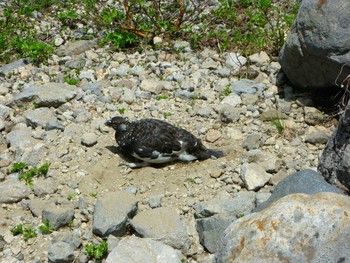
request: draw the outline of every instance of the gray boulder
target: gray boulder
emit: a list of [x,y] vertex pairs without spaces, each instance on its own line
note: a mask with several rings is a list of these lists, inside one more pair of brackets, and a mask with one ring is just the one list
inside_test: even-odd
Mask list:
[[166,244],[172,246],[173,248],[185,251],[189,248],[191,242],[188,235],[185,224],[182,222],[180,217],[174,209],[170,208],[165,208],[161,207],[139,213],[130,222],[131,226],[135,229],[136,233],[142,237],[150,238],[154,238],[161,241]]
[[263,94],[263,93],[267,88],[265,84],[256,82],[252,80],[246,79],[240,79],[242,80],[234,81],[232,82],[230,86],[230,90],[235,93],[239,95],[242,94],[255,94],[262,98]]
[[350,199],[348,196],[332,193],[320,193],[311,196],[303,194],[295,194],[284,197],[265,210],[258,213],[253,213],[235,221],[226,230],[218,250],[216,257],[218,263],[235,262],[253,262],[262,263],[287,262],[294,263],[307,262],[311,263],[330,262],[346,262],[350,257],[350,238],[349,234],[350,228]]
[[350,189],[350,138],[350,105],[349,102],[343,114],[340,119],[338,126],[329,139],[319,160],[318,170],[326,180],[332,184],[344,187],[349,191]]
[[43,209],[42,214],[42,220],[44,223],[47,219],[48,220],[51,226],[55,229],[65,226],[73,220],[74,216],[74,211],[73,207],[69,206],[59,206],[57,207],[53,205],[53,206]]
[[69,56],[78,55],[84,52],[85,51],[89,50],[98,44],[96,40],[77,40],[79,41],[70,42],[66,43],[66,44],[59,47],[56,51],[59,56]]
[[52,243],[63,242],[67,243],[68,244],[75,249],[79,247],[82,243],[81,239],[74,235],[68,232],[62,232],[54,235],[52,239]]
[[225,230],[231,223],[237,219],[235,216],[227,217],[218,215],[207,218],[201,218],[196,220],[196,227],[199,237],[200,242],[210,253],[214,253],[218,250],[219,242]]
[[110,234],[116,236],[123,236],[126,230],[127,224],[128,219],[133,217],[137,210],[137,202],[135,196],[130,193],[126,191],[121,191],[117,192],[113,192],[105,194],[105,195],[97,200],[95,206],[94,210],[93,225],[93,233],[97,235],[102,237],[106,237]]
[[8,75],[14,71],[14,70],[18,70],[20,67],[24,67],[27,63],[28,62],[24,60],[26,59],[20,59],[8,64],[6,64],[0,67],[0,76],[3,76]]
[[304,0],[301,4],[298,14],[280,54],[280,63],[289,80],[296,86],[303,88],[314,89],[325,89],[334,86],[336,80],[338,84],[343,81],[346,76],[350,74],[350,65],[348,63],[350,59],[350,17],[348,11],[350,8],[350,2],[346,0],[323,1],[317,0]]
[[65,242],[60,241],[60,242],[53,243],[50,247],[48,251],[48,262],[53,263],[66,263],[73,262],[75,257],[74,254],[74,248],[69,244]]
[[194,209],[195,207],[195,214],[196,218],[204,218],[219,214],[222,216],[235,217],[240,217],[243,215],[249,214],[255,207],[255,196],[256,196],[255,192],[240,192],[235,194],[231,197],[232,196],[220,196],[216,197],[212,200],[195,204]]
[[47,83],[40,86],[36,86],[32,84],[24,85],[23,91],[14,95],[13,99],[7,102],[6,105],[11,107],[15,105],[20,106],[29,103],[35,102],[38,107],[58,107],[66,102],[71,100],[76,96],[77,92],[75,87],[64,83]]
[[146,238],[140,238],[133,236],[124,238],[118,242],[117,246],[110,252],[106,260],[106,263],[137,263],[141,262],[156,263],[161,263],[165,262],[170,263],[181,263],[181,254],[171,247],[158,241],[152,239]]
[[342,192],[336,187],[327,183],[322,176],[318,173],[310,169],[306,169],[293,174],[285,178],[277,184],[270,198],[265,202],[256,207],[253,211],[254,212],[260,211],[264,209],[274,202],[283,197],[291,194],[296,193],[315,194],[321,192],[332,192],[341,194]]
[[54,178],[50,178],[38,178],[35,183],[34,186],[34,193],[36,196],[43,197],[43,196],[55,193],[57,190],[59,185],[58,181]]
[[26,148],[28,148],[32,147],[38,143],[39,143],[39,140],[34,139],[32,136],[32,129],[27,127],[22,127],[17,129],[13,129],[12,131],[7,134],[6,139],[7,143],[11,145],[11,147],[13,147],[18,151],[22,153],[24,152]]
[[29,187],[25,185],[21,182],[17,180],[7,180],[5,181],[0,183],[0,203],[14,203],[18,202],[23,199],[28,197],[31,192]]
[[64,130],[64,126],[60,123],[54,114],[49,108],[44,107],[42,108],[35,109],[33,110],[29,110],[25,112],[25,116],[27,124],[28,125],[34,128],[38,127],[42,127],[43,129],[48,130],[55,129]]

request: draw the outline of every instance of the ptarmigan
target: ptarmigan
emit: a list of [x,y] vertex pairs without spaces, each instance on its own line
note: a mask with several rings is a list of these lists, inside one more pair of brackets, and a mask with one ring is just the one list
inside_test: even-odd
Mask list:
[[195,160],[204,160],[212,157],[217,158],[223,157],[223,152],[220,150],[208,149],[202,144],[201,140],[197,138],[191,133],[181,128],[176,127],[164,121],[153,119],[143,119],[131,122],[125,118],[117,116],[113,118],[105,123],[107,126],[111,127],[116,131],[115,138],[118,144],[120,153],[126,158],[138,159],[136,163],[127,163],[126,165],[132,168],[141,167],[151,164],[161,164],[179,160],[187,162]]

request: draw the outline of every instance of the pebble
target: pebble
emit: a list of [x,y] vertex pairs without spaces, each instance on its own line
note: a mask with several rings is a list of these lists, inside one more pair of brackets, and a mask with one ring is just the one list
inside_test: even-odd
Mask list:
[[96,143],[97,145],[97,136],[93,133],[84,133],[81,138],[81,143],[86,146],[91,147],[95,145]]

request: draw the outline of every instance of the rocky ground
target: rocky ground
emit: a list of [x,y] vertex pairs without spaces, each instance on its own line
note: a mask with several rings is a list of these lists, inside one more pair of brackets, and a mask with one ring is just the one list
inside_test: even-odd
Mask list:
[[[212,257],[199,242],[194,215],[197,205],[219,196],[247,192],[251,192],[256,202],[260,203],[268,198],[271,190],[283,178],[297,171],[307,168],[316,169],[318,159],[335,125],[326,115],[314,107],[312,99],[304,94],[298,94],[288,85],[278,88],[275,83],[280,67],[279,63],[262,52],[246,58],[236,53],[220,54],[213,50],[193,51],[186,42],[175,42],[171,52],[155,50],[146,50],[129,54],[109,51],[108,47],[100,48],[92,41],[78,41],[62,45],[57,42],[57,55],[52,56],[47,65],[35,66],[22,60],[0,67],[0,149],[0,200],[1,204],[0,223],[0,257],[3,262],[48,262],[48,253],[60,254],[52,248],[52,242],[58,234],[68,233],[74,236],[78,243],[73,254],[75,262],[86,262],[90,259],[84,254],[84,245],[102,240],[92,233],[95,201],[110,192],[126,190],[133,194],[138,205],[138,214],[160,206],[176,211],[185,224],[191,246],[182,250],[182,257],[192,262],[209,262]],[[115,152],[114,132],[104,125],[105,120],[117,115],[123,115],[132,120],[149,117],[162,119],[188,130],[203,140],[204,144],[210,148],[222,149],[225,153],[224,158],[188,163],[175,163],[162,167],[148,167],[132,170],[121,166],[125,162]],[[19,224],[36,228],[43,222],[44,212],[58,215],[64,214],[67,220],[56,231],[24,241],[22,235],[13,236],[10,230]],[[34,178],[32,188],[18,180],[19,173],[6,173],[14,162],[23,162],[33,166],[40,166],[48,161],[51,165],[48,174]],[[76,78],[80,81],[74,85],[63,84],[69,78]],[[72,214],[60,213],[62,207],[68,207]],[[123,236],[131,235],[134,230],[130,228]]]

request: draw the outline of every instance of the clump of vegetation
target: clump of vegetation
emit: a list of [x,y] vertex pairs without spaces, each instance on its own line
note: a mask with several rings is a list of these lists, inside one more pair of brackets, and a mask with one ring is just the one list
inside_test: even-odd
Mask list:
[[23,226],[24,225],[20,224],[16,226],[11,229],[11,233],[15,236],[16,236],[23,233]]
[[271,118],[271,123],[275,126],[277,130],[279,135],[282,135],[284,131],[285,127],[283,121],[281,119],[277,118],[273,118],[272,120]]
[[[101,45],[110,44],[116,49],[135,48],[142,47],[146,44],[151,44],[154,36],[160,36],[164,39],[164,43],[174,40],[181,39],[190,42],[193,48],[207,46],[215,48],[222,52],[232,50],[237,51],[245,55],[264,50],[274,55],[278,53],[284,41],[286,35],[298,11],[300,0],[236,0],[218,0],[213,7],[212,1],[207,0],[173,1],[151,0],[136,1],[126,0],[113,0],[109,1],[97,0],[69,1],[33,0],[4,1],[0,14],[0,62],[6,62],[19,57],[28,57],[35,63],[45,62],[54,50],[51,44],[55,36],[50,30],[50,25],[45,29],[39,23],[54,14],[63,28],[76,29],[78,21],[83,25],[93,25],[94,37],[99,37]],[[89,38],[88,32],[81,37]],[[72,30],[72,35],[67,37],[75,38]],[[39,12],[41,19],[37,18]],[[42,32],[37,31],[38,26]]]
[[44,234],[48,234],[54,231],[55,230],[50,224],[49,220],[47,218],[42,226],[41,224],[38,229],[39,229],[40,233]]
[[33,238],[37,236],[35,229],[34,229],[30,226],[28,226],[24,228],[23,237],[24,241],[28,241],[31,238]]
[[11,229],[11,233],[15,236],[22,234],[23,234],[23,237],[24,241],[28,241],[31,238],[33,238],[37,236],[36,231],[30,226],[24,227],[22,226],[24,225],[20,224]]
[[105,240],[98,245],[96,244],[87,244],[85,247],[85,253],[95,260],[100,260],[104,258],[107,254],[108,248],[108,244]]
[[80,194],[76,193],[69,193],[67,197],[67,200],[70,201],[74,199],[74,198],[78,198]]
[[65,82],[70,85],[76,85],[79,81],[79,79],[75,77],[71,77],[65,76],[64,79]]
[[123,108],[118,108],[118,110],[119,114],[123,115],[126,111],[126,109],[122,107]]
[[228,86],[224,89],[223,93],[226,97],[227,96],[231,94],[232,92],[230,88],[230,86]]
[[169,98],[170,98],[170,96],[166,94],[160,94],[162,95],[157,95],[156,98],[156,100],[165,100]]
[[8,174],[13,173],[20,172],[29,167],[28,166],[28,165],[22,162],[16,162],[12,164],[12,168],[11,169],[7,169],[7,172]]
[[11,169],[7,169],[7,173],[12,173],[17,172],[20,174],[19,177],[20,180],[24,180],[29,186],[33,187],[33,179],[35,176],[46,175],[47,175],[48,171],[49,171],[50,163],[45,163],[41,166],[39,168],[37,167],[30,167],[26,164],[21,162],[16,163],[16,162],[12,164],[12,168]]

